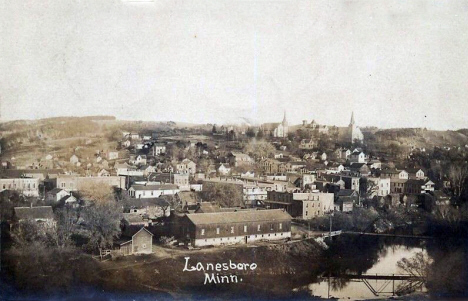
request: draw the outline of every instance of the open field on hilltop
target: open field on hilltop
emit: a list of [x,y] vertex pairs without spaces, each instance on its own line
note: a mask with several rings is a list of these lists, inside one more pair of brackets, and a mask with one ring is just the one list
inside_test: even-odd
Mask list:
[[49,154],[58,158],[62,161],[68,161],[71,155],[75,152],[81,159],[86,160],[93,161],[97,150],[115,150],[118,142],[109,142],[106,138],[88,137],[84,136],[82,137],[75,137],[56,139],[45,139],[38,142],[28,143],[30,142],[23,143],[12,149],[8,149],[2,154],[2,158],[9,160],[13,157],[15,158],[14,162],[16,166],[30,165],[31,163],[41,161]]
[[187,140],[196,142],[200,142],[213,141],[213,137],[209,135],[195,134],[197,135],[191,134],[185,134],[187,135],[182,134],[179,134],[175,135],[170,135],[164,136],[166,135],[161,136],[160,138],[167,141],[172,141]]

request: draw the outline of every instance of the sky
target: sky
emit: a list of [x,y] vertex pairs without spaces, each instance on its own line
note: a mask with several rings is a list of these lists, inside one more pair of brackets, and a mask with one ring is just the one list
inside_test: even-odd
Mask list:
[[325,1],[263,0],[158,0],[142,3],[114,0],[51,1],[47,0],[29,1],[0,1],[0,120],[31,119],[61,116],[112,115],[124,120],[173,121],[196,123],[233,123],[248,120],[252,123],[281,122],[285,110],[290,125],[313,120],[323,124],[346,126],[353,110],[357,125],[386,128],[399,127],[426,127],[432,129],[455,129],[468,127],[468,42],[468,1],[392,0]]

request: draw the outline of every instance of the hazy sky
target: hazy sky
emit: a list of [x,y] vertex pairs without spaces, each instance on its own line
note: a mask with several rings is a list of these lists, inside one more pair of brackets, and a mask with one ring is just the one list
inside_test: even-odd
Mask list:
[[353,109],[358,124],[385,127],[425,127],[437,129],[450,129],[468,127],[468,16],[468,1],[414,0],[311,1],[183,0],[157,0],[153,3],[127,3],[123,1],[91,0],[87,1],[43,0],[34,1],[4,0],[0,2],[0,96],[2,120],[43,118],[54,116],[110,114],[120,119],[149,120],[168,120],[203,123],[223,123],[241,121],[242,116],[255,122],[280,122],[285,109],[290,123],[299,123],[304,119],[330,124],[347,125]]

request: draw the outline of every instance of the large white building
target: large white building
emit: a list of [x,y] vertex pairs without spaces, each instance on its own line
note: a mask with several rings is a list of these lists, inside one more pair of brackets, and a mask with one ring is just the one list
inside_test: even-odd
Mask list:
[[390,194],[391,189],[391,179],[382,177],[383,178],[377,177],[368,177],[367,180],[373,184],[368,184],[368,193],[370,197],[377,196],[386,196]]
[[39,178],[5,178],[0,180],[0,191],[9,190],[14,190],[26,196],[32,196],[36,197],[39,196]]
[[102,185],[108,185],[123,189],[125,189],[125,183],[126,185],[125,177],[117,176],[95,177],[86,177],[74,175],[59,175],[57,178],[57,188],[65,189],[68,191],[76,191],[91,184],[96,183]]
[[334,209],[334,193],[328,193],[312,192],[310,193],[293,193],[293,201],[302,201],[302,219],[313,219],[311,218],[322,216],[326,213],[332,212]]
[[159,197],[163,195],[174,195],[180,192],[180,190],[177,185],[169,184],[163,184],[161,185],[132,185],[129,189],[129,195],[134,198],[154,198]]

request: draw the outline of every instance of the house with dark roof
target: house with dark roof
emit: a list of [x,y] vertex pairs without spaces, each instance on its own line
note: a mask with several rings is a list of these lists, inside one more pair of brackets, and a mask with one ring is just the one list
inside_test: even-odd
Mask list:
[[146,227],[151,226],[152,222],[147,215],[145,215],[138,213],[130,212],[126,212],[128,213],[123,213],[122,224],[125,228],[130,227],[137,226],[142,227]]
[[350,170],[350,171],[358,173],[361,175],[366,176],[371,174],[371,170],[366,163],[352,163],[349,168]]
[[339,202],[345,201],[349,201],[355,204],[359,204],[359,194],[355,190],[349,189],[341,189],[337,192],[336,197]]
[[52,203],[56,203],[58,202],[63,198],[70,195],[70,192],[60,188],[54,188],[46,193],[46,198],[45,196],[46,201]]
[[156,219],[160,217],[166,216],[170,216],[170,211],[171,207],[168,201],[162,198],[140,198],[138,199],[131,199],[126,201],[124,207],[124,212],[129,213],[134,213],[147,216],[150,219]]
[[426,179],[425,173],[423,169],[419,168],[413,168],[411,169],[406,169],[407,173],[408,171],[409,178],[414,179],[422,180]]
[[404,171],[406,170],[388,169],[386,169],[381,171],[381,177],[389,178],[394,179],[408,179],[409,177],[408,172]]
[[235,152],[233,151],[229,153],[228,158],[229,162],[231,166],[235,166],[250,165],[254,163],[254,161],[249,155],[239,152]]
[[289,239],[291,236],[291,216],[286,212],[280,209],[274,210],[252,210],[228,212],[203,213],[187,214],[183,223],[184,224],[182,234],[186,243],[196,247],[200,246],[248,243],[263,240],[274,240]]
[[56,224],[54,217],[53,211],[51,206],[40,206],[34,207],[14,207],[14,217],[12,222],[12,226],[21,225],[21,223],[29,221],[33,221],[37,223],[41,226],[47,228],[53,228]]

